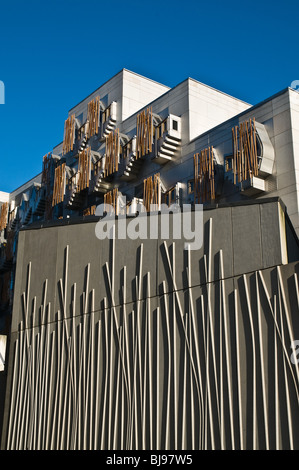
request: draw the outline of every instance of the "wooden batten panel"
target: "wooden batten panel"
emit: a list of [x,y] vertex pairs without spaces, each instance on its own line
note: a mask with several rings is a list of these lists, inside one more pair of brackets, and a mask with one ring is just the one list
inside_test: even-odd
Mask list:
[[215,199],[215,189],[214,172],[214,168],[213,147],[208,147],[203,150],[199,153],[194,154],[194,185],[195,203],[203,203]]
[[99,123],[100,101],[100,97],[98,96],[91,100],[88,104],[87,120],[88,122],[88,131],[87,133],[89,138],[97,134],[98,134]]
[[83,215],[84,216],[95,215],[96,207],[96,205],[94,205],[89,207],[85,209],[84,208]]
[[73,150],[74,139],[75,137],[75,115],[73,113],[65,122],[64,133],[63,148],[63,152],[61,153],[65,154]]
[[233,162],[234,184],[241,182],[258,175],[257,143],[256,136],[256,131],[255,120],[254,118],[240,124],[239,126],[235,126],[232,130],[233,156]]
[[52,160],[51,153],[47,153],[49,154],[44,155],[43,159],[42,180],[42,184],[45,188],[45,200],[46,198],[45,207],[45,219],[49,221],[52,217],[52,199],[53,199],[51,183],[51,168]]
[[0,231],[4,230],[7,226],[8,218],[8,202],[4,202],[1,207],[0,220]]
[[120,150],[120,146],[119,131],[117,128],[115,131],[110,133],[106,138],[106,154],[105,161],[104,176],[108,176],[119,170],[118,169]]
[[64,162],[63,164],[58,166],[55,170],[54,181],[53,195],[52,202],[52,206],[54,206],[59,203],[63,202],[64,198],[65,191],[66,165]]
[[119,189],[115,188],[105,194],[104,195],[104,211],[108,212],[111,209],[106,205],[112,206],[116,215],[118,215],[118,190]]
[[152,152],[153,138],[153,124],[152,107],[148,107],[146,111],[144,110],[137,115],[137,119],[136,142],[136,158],[139,158],[147,154]]
[[89,187],[90,176],[91,166],[91,154],[90,147],[88,147],[81,152],[79,153],[78,172],[79,175],[78,180],[78,191],[81,191]]
[[145,179],[144,180],[143,200],[143,204],[146,209],[147,212],[149,212],[151,208],[151,205],[154,205],[157,211],[160,207],[161,203],[161,190],[160,173],[156,173],[153,178],[152,176],[151,176]]
[[44,155],[43,160],[42,177],[41,181],[42,185],[48,186],[50,178],[50,174],[51,158],[51,153],[47,153],[49,154]]

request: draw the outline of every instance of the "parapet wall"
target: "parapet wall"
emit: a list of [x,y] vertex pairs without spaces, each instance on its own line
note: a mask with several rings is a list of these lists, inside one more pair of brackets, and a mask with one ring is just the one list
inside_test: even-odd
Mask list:
[[[2,446],[7,449],[202,449],[299,448],[299,433],[294,424],[299,417],[298,398],[298,367],[290,361],[290,343],[299,337],[297,262],[288,264],[288,248],[283,207],[277,199],[256,204],[234,205],[203,211],[203,244],[199,250],[184,250],[185,239],[99,240],[95,235],[96,221],[26,230],[20,232],[15,286],[11,344]],[[292,260],[297,258],[292,247]]]

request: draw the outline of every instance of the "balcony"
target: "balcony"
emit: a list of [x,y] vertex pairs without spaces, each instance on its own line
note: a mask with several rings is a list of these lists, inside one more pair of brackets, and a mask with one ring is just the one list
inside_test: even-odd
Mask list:
[[109,181],[109,177],[107,178],[105,170],[106,155],[102,156],[98,155],[97,160],[93,162],[92,167],[91,173],[90,190],[91,194],[93,192],[104,194],[112,188],[111,182]]
[[155,144],[153,160],[157,163],[163,165],[170,161],[174,159],[179,148],[181,144],[181,118],[173,115],[169,115],[166,119],[157,125],[155,129]]
[[115,129],[116,125],[116,116],[117,106],[115,101],[113,101],[101,114],[101,127],[102,129],[101,134],[103,138],[105,138]]
[[137,158],[136,151],[136,135],[132,139],[126,142],[122,146],[122,150],[120,163],[119,168],[119,175],[122,180],[130,180],[136,178],[142,165],[142,159]]
[[47,200],[46,195],[47,197],[46,191],[46,187],[44,186],[45,187],[40,187],[36,194],[36,195],[33,207],[33,214],[37,216],[43,216],[45,212],[46,206],[46,202]]

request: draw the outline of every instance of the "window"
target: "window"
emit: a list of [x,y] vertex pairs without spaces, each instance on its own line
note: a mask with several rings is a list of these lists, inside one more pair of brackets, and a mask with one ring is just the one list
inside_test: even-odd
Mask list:
[[172,121],[173,129],[173,130],[177,131],[178,129],[178,121],[174,120]]

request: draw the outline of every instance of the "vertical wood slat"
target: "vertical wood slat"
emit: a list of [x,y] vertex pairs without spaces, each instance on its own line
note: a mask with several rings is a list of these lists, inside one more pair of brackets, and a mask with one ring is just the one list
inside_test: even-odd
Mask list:
[[154,210],[159,210],[161,203],[161,188],[160,173],[157,173],[145,179],[144,178],[143,200],[143,204],[147,212],[154,208]]
[[99,122],[100,102],[100,98],[101,97],[97,96],[95,98],[91,100],[88,104],[87,116],[88,128],[87,134],[88,138],[89,138],[97,134],[98,134]]
[[214,167],[213,146],[200,150],[202,151],[199,153],[194,154],[194,185],[195,203],[203,203],[207,201],[215,199],[215,190]]
[[110,132],[106,138],[105,162],[104,167],[104,176],[106,177],[118,171],[119,160],[120,156],[120,144],[119,129],[115,129],[114,131]]
[[136,146],[136,158],[139,159],[147,154],[152,152],[153,136],[153,123],[152,106],[141,112],[137,115]]
[[73,150],[74,141],[75,137],[75,116],[74,114],[70,116],[65,120],[64,132],[63,147],[62,155],[63,153],[63,155]]
[[58,166],[55,170],[54,180],[53,195],[52,202],[52,206],[54,206],[62,202],[63,202],[64,198],[65,190],[66,168],[66,165],[67,164],[63,163],[62,164]]
[[0,220],[0,232],[6,228],[7,227],[8,217],[8,210],[9,206],[8,202],[4,202],[1,207]]
[[233,164],[234,184],[236,184],[258,175],[257,143],[256,130],[255,118],[254,118],[239,124],[232,129],[233,157]]
[[78,169],[78,191],[81,191],[89,187],[90,178],[91,166],[91,151],[90,147],[85,148],[82,152],[79,152]]
[[115,188],[105,194],[104,195],[104,211],[109,212],[110,212],[112,206],[115,215],[118,215],[118,208],[119,210],[118,203],[118,190],[119,189]]

